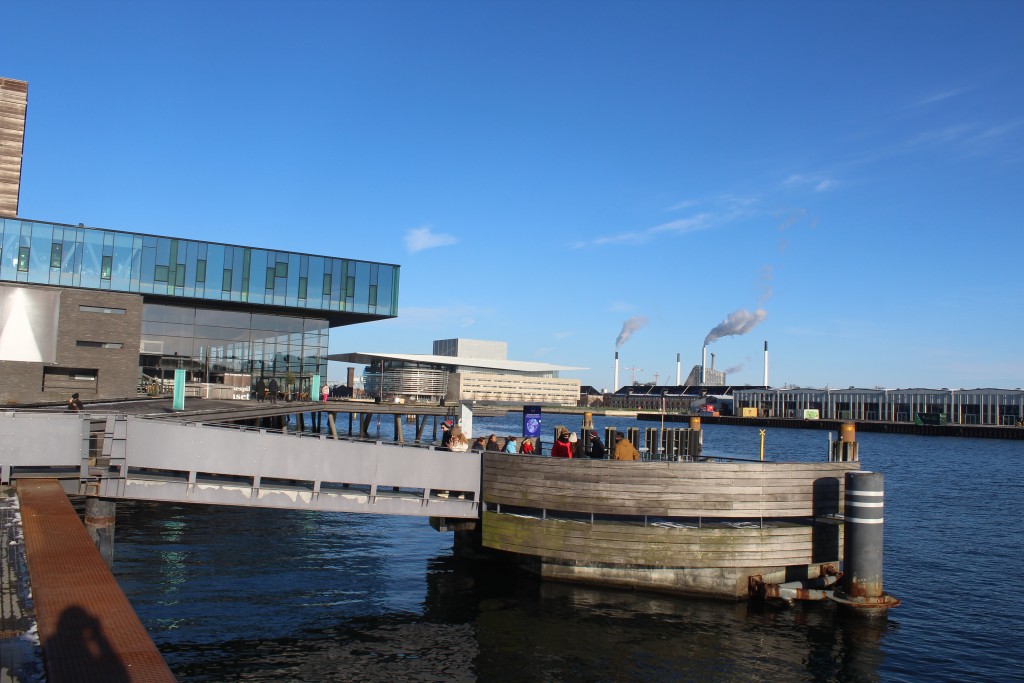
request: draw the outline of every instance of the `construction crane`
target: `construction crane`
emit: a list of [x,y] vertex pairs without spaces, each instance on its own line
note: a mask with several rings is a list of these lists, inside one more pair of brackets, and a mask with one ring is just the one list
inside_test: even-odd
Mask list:
[[623,369],[631,371],[631,386],[636,386],[635,376],[637,371],[643,372],[643,368],[636,367],[637,366],[628,367]]

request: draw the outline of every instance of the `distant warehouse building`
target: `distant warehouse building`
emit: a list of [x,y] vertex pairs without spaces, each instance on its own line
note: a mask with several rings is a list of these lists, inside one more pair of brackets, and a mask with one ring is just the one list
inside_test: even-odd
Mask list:
[[578,379],[559,378],[559,372],[585,369],[537,362],[507,360],[507,342],[464,339],[434,340],[432,354],[416,354],[357,352],[329,355],[329,360],[366,365],[363,373],[365,394],[386,401],[393,400],[435,402],[477,401],[503,403],[535,403],[547,405],[576,406],[579,400],[580,384]]
[[926,422],[970,425],[1013,426],[1024,422],[1024,391],[1000,389],[868,389],[862,388],[830,389],[797,388],[779,389],[749,387],[732,390],[736,415],[755,414],[764,417],[782,417],[799,418],[809,414],[825,419],[900,422]]
[[134,397],[140,389],[164,387],[178,369],[184,370],[190,393],[229,398],[247,398],[256,379],[275,379],[282,389],[305,394],[326,377],[329,328],[397,316],[399,267],[395,265],[63,224],[18,217],[21,145],[24,135],[27,83],[0,78],[0,218],[0,401],[7,404],[62,401],[76,391],[84,400]]

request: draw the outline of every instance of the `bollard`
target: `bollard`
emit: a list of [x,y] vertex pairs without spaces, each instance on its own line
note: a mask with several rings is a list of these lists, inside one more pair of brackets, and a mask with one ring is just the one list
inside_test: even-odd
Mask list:
[[701,430],[701,422],[699,416],[690,416],[689,421],[690,429],[695,430]]
[[883,592],[884,478],[881,473],[862,471],[858,472],[847,472],[845,476],[845,528],[843,577],[840,590],[833,592],[833,600],[857,613],[867,616],[879,616],[885,614],[887,609],[901,604],[899,600]]
[[833,451],[830,459],[834,462],[854,462],[859,460],[858,448],[858,444],[856,440],[856,422],[843,422],[839,428],[839,439],[832,444]]

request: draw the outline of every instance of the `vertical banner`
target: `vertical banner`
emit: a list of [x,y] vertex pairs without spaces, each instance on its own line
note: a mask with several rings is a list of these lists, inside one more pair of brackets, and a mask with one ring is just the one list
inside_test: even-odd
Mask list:
[[523,406],[523,436],[530,438],[539,438],[541,434],[541,406]]
[[185,370],[182,368],[177,368],[174,375],[173,406],[173,410],[184,410],[185,394]]
[[309,400],[316,401],[321,400],[321,393],[320,374],[313,374],[311,381],[311,388]]

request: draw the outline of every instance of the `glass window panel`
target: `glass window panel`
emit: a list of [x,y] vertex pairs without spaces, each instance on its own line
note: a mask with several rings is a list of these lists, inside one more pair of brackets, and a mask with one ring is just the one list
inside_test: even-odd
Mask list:
[[20,221],[7,220],[5,223],[3,245],[0,249],[0,254],[5,255],[1,263],[0,261],[0,276],[4,279],[11,280],[15,279],[18,261],[18,250],[20,238]]
[[222,282],[222,291],[227,292],[231,292],[232,276],[232,269],[226,269],[223,271]]
[[158,238],[156,247],[157,259],[158,264],[169,266],[170,264],[170,258],[171,240],[167,238]]
[[240,341],[246,341],[250,338],[248,329],[232,328],[218,326],[198,325],[195,326],[195,336],[197,339],[214,339]]
[[277,262],[275,268],[275,277],[286,278],[288,274],[288,262]]
[[170,306],[159,304],[144,304],[143,309],[143,320],[166,322],[175,322],[191,324],[195,322],[196,316],[196,309],[191,307],[177,306]]
[[100,276],[102,261],[102,234],[96,231],[83,230],[83,245],[80,286],[89,288],[100,288]]
[[29,265],[30,247],[19,247],[17,265],[17,270],[20,272],[27,272],[29,269]]
[[164,265],[159,265],[155,267],[154,278],[156,282],[164,283],[168,282],[169,274],[168,270],[168,266]]
[[265,288],[269,290],[273,290],[275,283],[275,268],[268,267],[266,270],[266,275]]
[[185,284],[186,266],[182,264],[178,266],[175,275],[175,287],[184,287]]
[[205,282],[206,276],[206,261],[202,259],[198,259],[196,265],[196,282],[201,283]]
[[111,272],[108,277],[111,281],[111,288],[120,291],[130,291],[130,287],[132,271],[133,241],[133,235],[125,233],[114,233],[112,249],[108,252],[112,258],[111,265]]
[[55,243],[51,245],[50,262],[50,267],[60,269],[62,262],[62,250],[63,246],[62,243]]
[[104,280],[111,280],[112,262],[112,256],[102,256],[100,278]]
[[323,258],[319,257],[310,257],[309,264],[309,271],[307,275],[308,288],[307,297],[317,302],[321,299],[323,290]]
[[200,309],[196,309],[195,314],[195,321],[197,325],[215,325],[234,328],[245,329],[249,329],[251,321],[251,314],[247,312]]
[[300,276],[298,286],[298,298],[304,301],[307,297],[307,278]]

